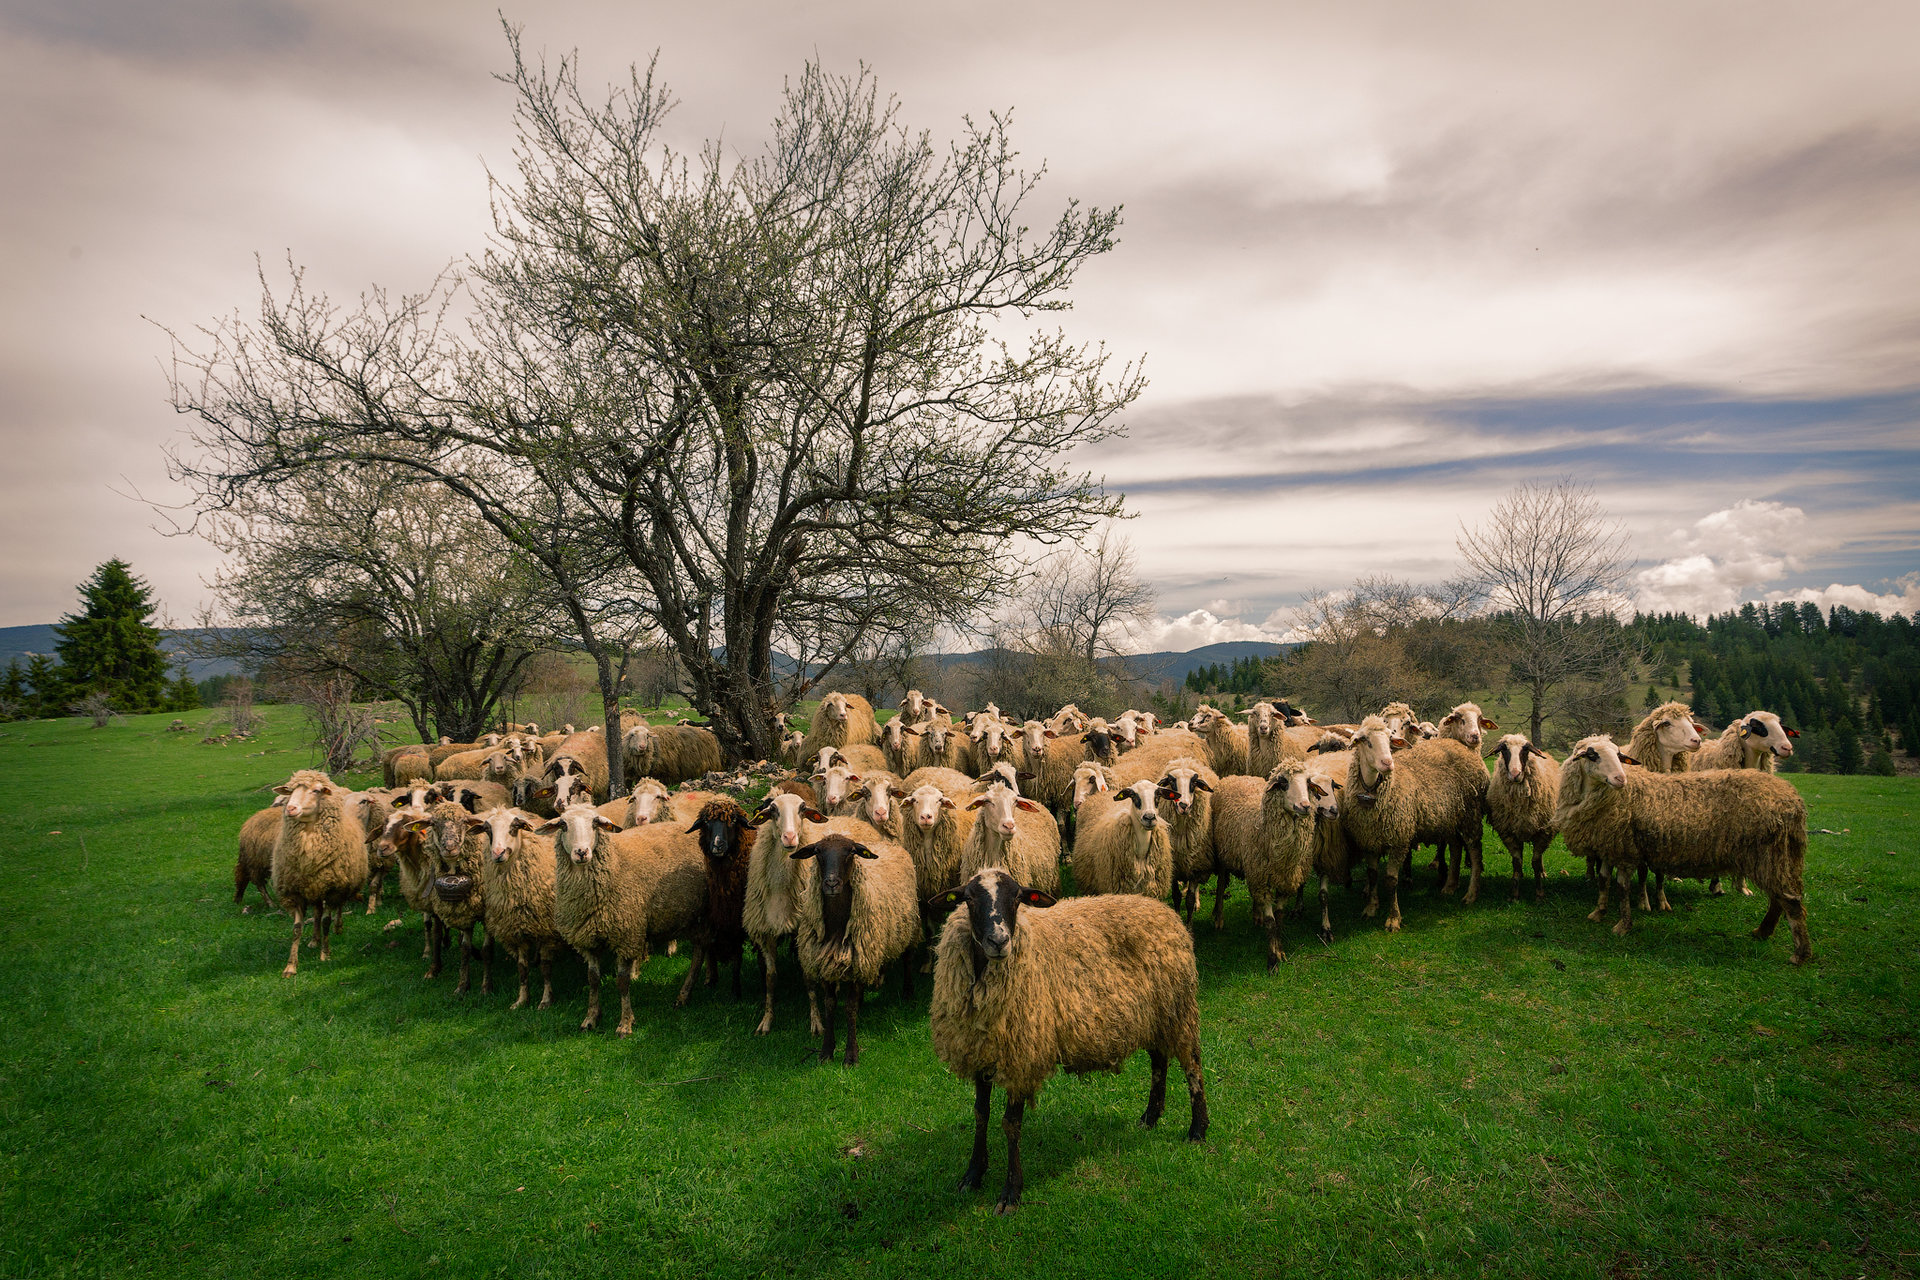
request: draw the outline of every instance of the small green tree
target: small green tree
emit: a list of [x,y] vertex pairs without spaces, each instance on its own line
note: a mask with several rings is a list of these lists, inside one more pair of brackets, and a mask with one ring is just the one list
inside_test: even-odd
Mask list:
[[24,676],[32,691],[25,714],[32,718],[49,718],[64,715],[63,689],[60,670],[49,655],[31,654]]
[[1835,770],[1842,775],[1858,774],[1863,770],[1865,759],[1858,732],[1850,724],[1842,722],[1835,731]]
[[1649,710],[1658,708],[1662,703],[1656,686],[1649,685],[1646,697],[1643,703],[1644,708]]
[[99,566],[90,579],[80,585],[83,609],[64,618],[56,629],[61,679],[75,697],[91,693],[104,693],[118,711],[145,712],[160,709],[167,697],[167,662],[160,646],[161,633],[146,622],[156,609],[148,584],[132,574],[129,565],[115,557]]
[[1871,774],[1882,776],[1894,776],[1897,772],[1891,752],[1883,747],[1875,751],[1866,770]]
[[163,709],[174,712],[196,710],[202,705],[198,685],[191,677],[183,664],[177,669],[175,677],[167,686],[166,704]]

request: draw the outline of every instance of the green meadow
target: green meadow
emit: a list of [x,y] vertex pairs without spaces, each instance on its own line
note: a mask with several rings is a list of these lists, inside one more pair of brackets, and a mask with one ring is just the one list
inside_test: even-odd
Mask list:
[[971,1141],[970,1090],[932,1056],[921,996],[903,1003],[895,981],[865,1009],[858,1069],[817,1063],[794,965],[784,964],[775,1032],[756,1038],[757,974],[738,1003],[719,986],[671,1009],[687,958],[655,956],[636,983],[637,1034],[581,1033],[584,968],[562,965],[553,1010],[512,1012],[511,961],[496,961],[496,994],[454,997],[452,972],[424,982],[418,917],[351,915],[333,961],[283,980],[287,918],[232,904],[233,835],[274,784],[308,760],[293,712],[273,707],[256,741],[213,747],[155,717],[0,726],[0,1275],[596,1277],[1278,1275],[1909,1275],[1920,1269],[1919,780],[1795,775],[1816,831],[1806,875],[1815,960],[1795,970],[1787,937],[1752,941],[1764,903],[1678,884],[1671,916],[1639,915],[1628,939],[1584,919],[1593,902],[1582,868],[1555,846],[1546,902],[1510,902],[1505,855],[1490,832],[1482,901],[1466,908],[1419,876],[1398,937],[1359,917],[1359,895],[1336,892],[1332,946],[1290,924],[1290,962],[1270,978],[1238,885],[1222,933],[1199,921],[1203,1045],[1213,1129],[1204,1145],[1187,1145],[1182,1089],[1158,1131],[1138,1127],[1149,1075],[1143,1054],[1116,1075],[1054,1081],[1027,1119],[1025,1208],[1004,1220],[991,1212],[1004,1161],[996,1123],[986,1191],[955,1192]]

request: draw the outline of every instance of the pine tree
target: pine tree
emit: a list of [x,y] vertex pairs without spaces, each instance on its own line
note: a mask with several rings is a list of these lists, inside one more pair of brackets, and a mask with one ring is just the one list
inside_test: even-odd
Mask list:
[[1839,774],[1849,775],[1861,772],[1865,764],[1865,758],[1857,731],[1849,723],[1843,722],[1837,727],[1835,734],[1835,769]]
[[173,712],[196,710],[202,705],[198,685],[191,677],[183,664],[178,670],[175,679],[168,683],[165,710]]
[[43,654],[32,654],[29,659],[25,674],[26,682],[32,687],[32,695],[28,702],[28,714],[34,718],[50,718],[64,714],[64,692],[59,670],[51,657]]
[[1648,710],[1654,709],[1662,705],[1657,688],[1649,684],[1647,695],[1643,705]]
[[1894,776],[1897,772],[1893,758],[1890,752],[1884,748],[1875,751],[1870,760],[1867,767],[1867,772],[1874,775],[1883,776]]
[[160,646],[161,633],[146,622],[156,608],[149,586],[131,573],[129,565],[116,558],[101,564],[88,581],[80,585],[83,611],[67,616],[55,627],[62,680],[73,697],[92,692],[105,692],[115,709],[124,712],[147,712],[159,709],[166,699],[167,663]]
[[1902,742],[1906,753],[1910,758],[1920,759],[1920,710],[1910,716],[1901,734]]

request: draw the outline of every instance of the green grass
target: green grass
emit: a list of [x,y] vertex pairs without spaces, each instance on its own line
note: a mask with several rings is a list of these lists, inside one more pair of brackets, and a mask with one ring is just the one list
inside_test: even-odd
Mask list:
[[1591,897],[1572,861],[1555,851],[1548,902],[1508,906],[1504,873],[1470,909],[1423,886],[1406,896],[1407,932],[1388,938],[1340,894],[1331,949],[1292,927],[1293,961],[1269,979],[1239,891],[1224,935],[1201,926],[1203,1039],[1214,1128],[1203,1147],[1183,1143],[1184,1101],[1155,1132],[1137,1128],[1148,1072],[1142,1055],[1117,1075],[1054,1082],[1026,1124],[1027,1207],[1004,1221],[989,1210],[1002,1163],[997,1130],[988,1192],[954,1193],[968,1151],[971,1093],[932,1057],[923,1001],[903,1005],[895,984],[868,1006],[858,1070],[815,1064],[788,967],[775,1034],[753,1038],[753,1005],[701,990],[686,1012],[668,1007],[686,959],[655,957],[637,985],[637,1035],[581,1034],[582,970],[565,966],[555,1010],[507,1012],[511,993],[455,999],[450,975],[423,983],[418,919],[391,934],[357,915],[331,962],[282,980],[287,921],[231,905],[233,834],[268,786],[302,763],[288,711],[274,707],[258,742],[211,748],[149,716],[95,731],[75,720],[0,727],[5,898],[0,900],[0,1274],[557,1276],[1299,1274],[1686,1275],[1911,1274],[1920,1255],[1920,1053],[1916,1046],[1916,783],[1902,779],[1798,777],[1817,828],[1807,878],[1815,962],[1795,971],[1785,936],[1751,942],[1760,904],[1679,885],[1673,916],[1644,918],[1628,940],[1584,919]]

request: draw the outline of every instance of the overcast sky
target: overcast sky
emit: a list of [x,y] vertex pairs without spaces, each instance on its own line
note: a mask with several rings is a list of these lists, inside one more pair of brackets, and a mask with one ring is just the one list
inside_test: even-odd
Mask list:
[[[1763,597],[1920,609],[1920,9],[1910,4],[1462,4],[1052,5],[585,4],[507,10],[536,51],[583,50],[586,82],[607,82],[653,54],[680,100],[672,132],[752,151],[775,110],[782,80],[815,55],[834,71],[870,64],[912,125],[949,133],[961,115],[1011,107],[1025,158],[1050,166],[1038,208],[1072,197],[1126,207],[1121,247],[1082,277],[1072,327],[1146,359],[1152,386],[1130,417],[1130,437],[1092,460],[1139,516],[1126,527],[1167,616],[1149,642],[1171,648],[1280,633],[1301,594],[1373,571],[1430,580],[1455,568],[1454,535],[1516,482],[1570,474],[1589,481],[1632,535],[1642,605],[1702,611]],[[186,426],[165,404],[165,334],[256,305],[255,254],[279,280],[289,255],[329,292],[418,289],[488,230],[484,163],[507,167],[511,103],[493,6],[357,0],[0,0],[0,290],[0,432],[6,443],[0,626],[54,621],[98,560],[129,558],[181,621],[204,599],[211,549],[153,533],[154,515],[125,493],[168,499],[161,449]]]

